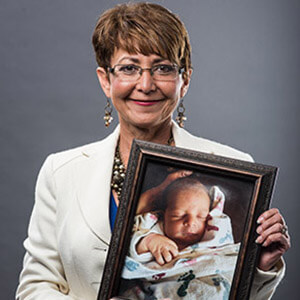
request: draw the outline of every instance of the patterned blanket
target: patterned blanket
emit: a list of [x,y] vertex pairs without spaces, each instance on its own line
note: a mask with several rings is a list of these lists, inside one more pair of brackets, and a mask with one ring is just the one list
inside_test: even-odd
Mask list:
[[209,299],[224,300],[229,298],[230,289],[240,245],[239,243],[234,243],[230,218],[223,212],[225,197],[218,187],[214,186],[212,190],[214,202],[213,208],[209,214],[205,232],[201,241],[184,249],[171,261],[161,266],[154,260],[150,252],[141,254],[136,253],[136,246],[140,239],[152,232],[163,234],[162,225],[155,213],[148,213],[136,216],[129,253],[125,260],[125,265],[122,273],[121,296],[131,299],[143,299],[147,300],[168,299],[176,300],[177,299]]

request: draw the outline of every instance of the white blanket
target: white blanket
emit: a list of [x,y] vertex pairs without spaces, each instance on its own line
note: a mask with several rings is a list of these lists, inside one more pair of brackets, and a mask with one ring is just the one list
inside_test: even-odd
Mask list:
[[203,239],[199,242],[182,250],[172,261],[161,266],[153,259],[151,253],[137,254],[135,250],[137,244],[140,239],[151,232],[163,234],[161,227],[155,214],[148,213],[143,215],[136,216],[133,236],[130,248],[130,256],[126,257],[125,264],[122,274],[122,278],[130,280],[130,288],[121,295],[132,299],[149,299],[153,300],[167,298],[174,300],[179,299],[228,299],[232,280],[240,245],[234,243],[232,233],[231,222],[229,217],[223,213],[224,201],[224,197],[221,197],[210,213],[210,217]]

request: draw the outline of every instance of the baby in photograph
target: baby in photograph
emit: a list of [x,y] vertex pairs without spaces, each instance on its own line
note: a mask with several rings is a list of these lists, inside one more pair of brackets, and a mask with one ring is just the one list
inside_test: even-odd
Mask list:
[[[133,247],[131,247],[131,254],[141,261],[144,261],[138,255],[145,253],[150,252],[158,264],[162,265],[170,261],[177,256],[179,252],[185,248],[201,241],[205,231],[208,216],[212,202],[207,190],[199,181],[187,178],[175,181],[165,191],[161,208],[163,212],[162,220],[159,221],[154,214],[150,213],[141,216],[142,227],[149,227],[149,232],[140,239],[138,234],[133,240]],[[154,221],[158,221],[157,222],[153,228],[151,223]]]
[[202,299],[225,299],[229,297],[230,287],[240,244],[234,244],[230,218],[223,211],[225,199],[224,193],[216,185],[209,190],[196,178],[186,177],[175,180],[165,190],[161,199],[160,210],[137,215],[134,223],[133,234],[130,245],[129,254],[126,259],[122,277],[126,279],[140,279],[139,284],[125,293],[133,299],[146,299],[147,295],[155,299],[172,296],[171,299]]

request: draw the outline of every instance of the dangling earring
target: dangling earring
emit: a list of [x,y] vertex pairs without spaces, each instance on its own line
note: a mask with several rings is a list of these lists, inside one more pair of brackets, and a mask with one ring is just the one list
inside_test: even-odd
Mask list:
[[185,108],[183,104],[183,97],[180,101],[180,102],[177,108],[177,114],[176,121],[181,128],[185,127],[184,126],[184,122],[188,119],[187,118],[184,113],[185,112]]
[[108,98],[107,97],[107,102],[105,108],[105,114],[104,118],[103,118],[105,122],[105,126],[108,127],[109,127],[110,123],[112,122],[113,118],[111,114],[113,109],[110,103]]

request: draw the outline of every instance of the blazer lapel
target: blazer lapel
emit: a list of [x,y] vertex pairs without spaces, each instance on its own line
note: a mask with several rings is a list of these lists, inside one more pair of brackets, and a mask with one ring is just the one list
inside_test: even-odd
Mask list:
[[118,126],[112,134],[102,141],[98,142],[96,146],[91,149],[89,147],[87,150],[83,149],[83,155],[87,158],[79,164],[78,163],[76,173],[77,197],[82,214],[87,224],[96,236],[109,246],[111,236],[111,232],[109,219],[110,185],[115,148],[116,146],[119,134],[119,128]]
[[212,144],[206,140],[192,135],[188,132],[182,128],[181,128],[176,124],[174,120],[172,122],[172,131],[176,147],[185,148],[191,150],[199,151],[212,154],[214,153],[212,149],[213,149]]

